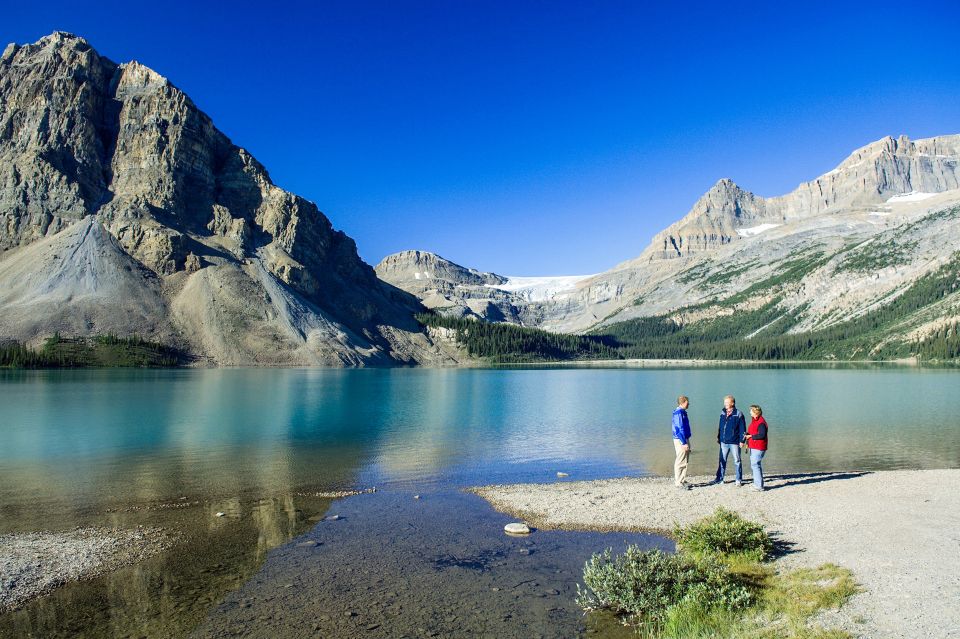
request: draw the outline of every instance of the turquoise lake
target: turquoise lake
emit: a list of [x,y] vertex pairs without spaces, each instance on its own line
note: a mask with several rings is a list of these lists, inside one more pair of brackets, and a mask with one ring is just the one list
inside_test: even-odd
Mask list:
[[[557,481],[556,472],[569,473],[569,480],[671,473],[673,453],[669,422],[678,393],[690,396],[693,437],[692,474],[710,474],[716,469],[716,420],[724,394],[734,394],[741,408],[760,403],[772,429],[765,468],[768,473],[959,467],[960,456],[960,371],[887,366],[823,367],[756,367],[629,368],[405,369],[373,370],[257,369],[0,371],[0,533],[93,526],[157,525],[182,531],[186,541],[179,551],[98,579],[65,587],[19,611],[0,615],[0,634],[7,636],[123,636],[134,631],[147,636],[210,635],[251,629],[222,622],[240,602],[232,592],[251,597],[290,579],[292,542],[306,535],[332,535],[322,518],[331,512],[348,513],[344,526],[353,540],[382,539],[387,529],[460,519],[458,524],[432,536],[435,549],[422,573],[396,572],[374,562],[368,569],[392,583],[386,591],[403,598],[401,585],[454,569],[484,575],[543,570],[544,561],[516,562],[498,532],[505,518],[460,488],[489,483]],[[569,596],[585,556],[608,545],[629,543],[663,544],[659,538],[558,533],[537,538],[553,572],[526,581],[553,584],[564,604],[540,609],[523,603],[525,594],[496,605],[497,624],[520,619],[502,613],[504,605],[540,617],[522,622],[568,635],[587,631]],[[468,580],[459,585],[457,607],[486,609],[488,592],[471,594]],[[376,486],[377,493],[333,501],[317,492]],[[360,561],[357,548],[339,547],[330,536],[323,547],[343,561]],[[418,551],[420,541],[394,536],[393,558]],[[325,600],[331,616],[348,604],[335,598]],[[299,608],[318,598],[306,587]],[[385,612],[373,618],[393,633]],[[473,549],[469,563],[436,559],[465,556]],[[423,494],[423,506],[413,506],[412,493]],[[227,512],[224,521],[211,521],[211,512]],[[350,636],[339,625],[329,636]],[[448,572],[443,584],[461,583]],[[477,630],[461,620],[464,635]]]

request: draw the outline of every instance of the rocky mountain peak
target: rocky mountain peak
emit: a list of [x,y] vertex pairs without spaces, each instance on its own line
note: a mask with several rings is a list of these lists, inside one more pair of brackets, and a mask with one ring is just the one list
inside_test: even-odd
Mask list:
[[431,252],[416,250],[406,250],[387,256],[374,268],[379,278],[396,285],[411,281],[442,280],[455,284],[463,284],[477,286],[493,285],[505,283],[508,279],[494,273],[484,272],[462,266]]
[[[411,313],[421,308],[413,297],[383,283],[359,257],[353,240],[337,230],[312,202],[274,186],[262,165],[217,129],[210,118],[162,75],[135,61],[119,65],[99,55],[83,38],[58,31],[32,44],[7,46],[0,64],[0,209],[5,218],[0,228],[0,259],[70,228],[92,215],[128,256],[160,278],[175,278],[174,290],[192,291],[196,297],[179,312],[185,319],[206,311],[215,315],[194,321],[194,334],[206,334],[204,350],[214,343],[222,361],[245,362],[255,350],[205,333],[207,321],[216,334],[218,318],[229,316],[233,326],[256,326],[264,338],[278,329],[284,336],[268,339],[294,339],[295,362],[389,360],[395,347],[406,351],[397,358],[407,361],[423,353],[422,337]],[[236,315],[241,309],[210,309],[221,289],[234,291],[226,297],[246,305],[242,322]],[[231,339],[253,339],[249,330]]]
[[130,62],[119,65],[122,73],[120,79],[120,83],[126,88],[138,88],[142,90],[154,90],[163,88],[167,88],[172,86],[168,79],[150,68],[134,60]]
[[642,256],[651,259],[680,257],[719,248],[751,232],[751,227],[769,228],[787,221],[825,214],[853,206],[875,206],[896,195],[914,192],[937,193],[960,188],[960,135],[950,135],[912,141],[906,134],[898,137],[888,136],[857,149],[835,168],[783,196],[763,198],[742,189],[731,180],[721,179],[699,199],[682,219],[657,235]]
[[80,53],[92,51],[92,47],[87,40],[80,36],[62,31],[56,31],[41,38],[35,43],[22,45],[15,43],[9,43],[6,47],[0,61],[7,62],[11,60],[16,53],[21,52],[28,58],[21,61],[29,60],[35,62],[42,58],[48,58],[58,55],[68,55],[72,53]]

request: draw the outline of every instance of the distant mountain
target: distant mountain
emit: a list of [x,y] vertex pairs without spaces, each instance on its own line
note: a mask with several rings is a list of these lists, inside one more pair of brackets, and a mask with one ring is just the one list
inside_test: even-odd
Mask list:
[[504,276],[465,267],[432,253],[421,251],[404,251],[385,257],[375,268],[377,275],[383,280],[418,297],[425,306],[443,315],[453,317],[469,317],[495,322],[505,322],[523,325],[535,325],[543,319],[536,312],[539,303],[559,304],[567,293],[574,290],[576,284],[589,276],[526,277]]
[[861,148],[834,169],[781,197],[762,198],[725,179],[719,181],[677,222],[658,234],[640,255],[605,272],[575,281],[557,299],[511,300],[517,314],[528,325],[559,332],[586,332],[610,336],[621,342],[623,356],[671,357],[811,357],[837,359],[906,356],[918,351],[924,339],[957,340],[960,307],[960,134],[917,140],[888,137]]
[[[917,140],[888,137],[859,149],[834,169],[780,197],[763,198],[724,178],[634,258],[594,276],[512,277],[466,268],[426,251],[407,251],[386,257],[374,270],[359,258],[353,240],[335,229],[313,203],[275,186],[264,168],[248,152],[232,143],[190,99],[161,75],[135,62],[117,64],[102,57],[81,37],[58,32],[29,45],[8,45],[0,57],[0,339],[37,343],[56,332],[66,337],[139,336],[215,365],[430,365],[460,362],[467,350],[513,357],[529,346],[543,352],[656,357],[810,357],[843,359],[953,353],[960,316],[960,134]],[[462,318],[593,335],[583,339],[561,339],[512,325],[474,332]],[[430,308],[436,314],[422,326],[414,316]],[[451,336],[468,334],[473,343],[457,347]]]
[[0,338],[35,342],[57,330],[66,335],[132,334],[175,345],[208,362],[225,365],[352,365],[450,362],[450,355],[426,334],[412,316],[423,308],[413,296],[385,283],[358,257],[354,241],[334,228],[313,203],[274,186],[266,170],[247,151],[233,144],[191,100],[165,78],[137,62],[117,64],[99,55],[83,38],[59,31],[31,45],[9,44],[0,57],[0,262]]
[[644,256],[672,258],[718,248],[750,233],[751,228],[769,227],[810,217],[883,204],[890,197],[910,192],[937,193],[960,188],[960,134],[913,141],[903,135],[896,139],[888,137],[858,149],[836,168],[814,180],[803,184],[787,195],[767,199],[745,191],[728,179],[722,179],[699,200],[688,214],[655,237]]

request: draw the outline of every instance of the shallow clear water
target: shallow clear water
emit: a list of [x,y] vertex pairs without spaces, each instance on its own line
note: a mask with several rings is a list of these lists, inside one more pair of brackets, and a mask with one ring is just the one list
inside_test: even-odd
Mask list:
[[734,393],[743,408],[754,402],[762,405],[771,428],[771,449],[765,461],[771,472],[942,467],[960,466],[960,371],[923,369],[699,368],[692,369],[374,370],[246,369],[149,371],[35,371],[0,373],[0,474],[0,505],[68,500],[72,507],[112,499],[162,499],[187,494],[223,495],[281,493],[303,488],[357,485],[452,485],[552,479],[561,470],[576,478],[671,472],[670,416],[679,392],[691,396],[695,473],[712,471],[716,417],[724,394]]
[[[176,551],[114,574],[61,589],[19,612],[0,615],[0,636],[178,636],[192,628],[204,635],[223,631],[267,634],[277,618],[276,600],[303,613],[281,615],[290,631],[312,631],[320,607],[330,614],[351,604],[350,591],[323,597],[321,607],[317,585],[334,578],[331,566],[355,563],[380,576],[376,589],[384,612],[319,625],[327,636],[349,636],[360,619],[369,625],[381,624],[371,635],[418,634],[417,623],[455,637],[481,628],[509,628],[518,610],[534,615],[522,621],[572,636],[584,630],[570,591],[577,578],[574,566],[592,551],[626,539],[595,534],[559,533],[538,540],[558,576],[526,554],[520,560],[497,532],[505,520],[479,499],[458,493],[459,487],[516,481],[555,481],[558,470],[574,479],[671,473],[670,416],[679,392],[691,396],[692,474],[707,474],[715,469],[716,416],[725,393],[736,394],[741,409],[758,402],[771,425],[771,449],[764,461],[767,473],[960,467],[960,371],[893,367],[416,370],[227,369],[162,371],[0,371],[0,532],[67,528],[77,525],[158,525],[183,532],[184,541]],[[417,597],[409,585],[450,588],[436,606],[483,610],[482,618],[448,621],[457,614],[410,615]],[[301,535],[333,535],[305,568],[296,544]],[[342,523],[352,544],[337,544],[335,534],[321,529],[329,509],[351,513]],[[331,502],[315,491],[377,485],[379,492]],[[530,592],[492,590],[500,577],[551,585]],[[440,557],[478,557],[489,565],[472,562],[437,568]],[[429,539],[430,556],[408,564],[421,539]],[[423,525],[423,537],[391,535],[397,528]],[[390,623],[390,610],[406,602],[408,612]],[[630,538],[650,546],[664,543],[656,538]]]

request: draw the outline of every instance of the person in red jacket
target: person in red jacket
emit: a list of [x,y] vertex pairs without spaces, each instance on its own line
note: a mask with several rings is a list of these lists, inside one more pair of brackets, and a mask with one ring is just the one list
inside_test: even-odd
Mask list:
[[747,429],[746,439],[750,452],[750,461],[753,477],[753,484],[752,489],[759,492],[764,490],[764,483],[761,462],[768,447],[768,426],[763,416],[761,407],[753,404],[750,408],[752,420]]

